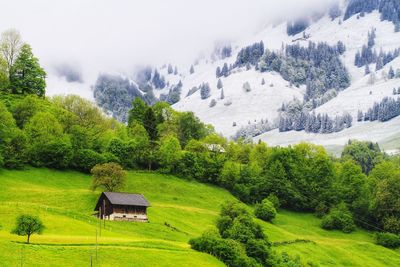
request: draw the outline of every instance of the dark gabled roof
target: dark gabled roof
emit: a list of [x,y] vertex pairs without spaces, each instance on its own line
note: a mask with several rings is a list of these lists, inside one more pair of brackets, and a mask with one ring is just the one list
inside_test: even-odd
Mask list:
[[111,204],[115,205],[136,206],[140,206],[149,207],[150,203],[146,200],[142,194],[121,193],[111,192],[103,192],[98,201],[96,205],[95,211],[96,209],[97,211],[100,204],[100,201],[105,197],[109,200]]

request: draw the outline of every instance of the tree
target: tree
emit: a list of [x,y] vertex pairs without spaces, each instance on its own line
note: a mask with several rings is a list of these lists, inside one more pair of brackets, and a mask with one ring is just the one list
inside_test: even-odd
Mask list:
[[194,67],[195,66],[191,65],[190,70],[190,74],[193,74],[195,72]]
[[223,88],[223,84],[220,78],[219,80],[218,78],[217,87],[219,89]]
[[365,75],[367,75],[371,73],[369,66],[369,64],[366,64],[365,67]]
[[0,92],[8,90],[9,84],[9,73],[7,67],[7,63],[5,59],[0,55]]
[[45,79],[46,77],[46,73],[39,63],[38,59],[33,55],[31,47],[27,44],[24,44],[14,64],[11,69],[10,81],[11,89],[14,94],[35,94],[41,97],[45,96],[45,91],[46,83]]
[[207,129],[206,125],[199,120],[192,112],[185,112],[181,114],[180,114],[178,118],[178,138],[180,142],[182,147],[185,147],[188,142],[192,139],[199,140],[203,138],[209,134],[209,129]]
[[133,100],[132,104],[132,108],[129,112],[128,125],[132,125],[135,122],[137,122],[143,125],[144,121],[145,114],[147,110],[148,106],[146,104],[141,98],[137,97]]
[[174,172],[177,165],[181,157],[181,147],[179,141],[176,137],[172,136],[166,136],[161,142],[161,144],[159,150],[159,159],[161,164],[167,172]]
[[374,85],[376,81],[376,74],[375,72],[371,72],[368,80],[368,84],[370,85]]
[[92,168],[91,172],[93,176],[93,181],[92,186],[93,190],[98,189],[96,188],[100,187],[104,188],[107,192],[114,192],[121,189],[125,186],[126,180],[126,173],[120,165],[116,163],[107,163],[98,165]]
[[245,92],[250,92],[251,91],[251,87],[249,83],[250,82],[245,82],[243,85],[243,90],[244,88]]
[[371,142],[363,142],[353,140],[355,141],[349,141],[348,145],[346,145],[342,153],[342,157],[344,160],[351,159],[361,166],[363,173],[367,174],[373,169],[375,165],[383,159],[384,155],[381,151],[378,144],[375,144]]
[[206,99],[210,97],[211,93],[210,94],[211,90],[210,87],[208,83],[203,83],[200,87],[200,95],[202,100]]
[[143,125],[147,132],[149,136],[150,140],[154,141],[157,139],[158,135],[156,118],[155,114],[152,108],[150,107],[148,107],[144,115],[143,124]]
[[40,234],[42,233],[45,227],[39,218],[40,217],[29,215],[20,215],[17,219],[15,228],[13,229],[11,233],[16,234],[20,236],[27,236],[27,243],[29,244],[30,240],[30,236],[35,233]]
[[395,73],[393,67],[391,66],[389,70],[388,77],[390,79],[396,78],[395,77]]
[[174,70],[171,64],[168,64],[168,69],[167,70],[168,74],[173,74]]
[[22,48],[23,44],[20,33],[16,30],[14,29],[10,29],[2,33],[0,43],[0,49],[1,53],[6,61],[8,74],[8,78],[12,77],[11,76],[12,68]]
[[236,183],[237,183],[240,178],[241,165],[238,163],[231,161],[226,161],[221,171],[221,173],[219,177],[218,183],[224,187],[230,189],[232,189]]
[[222,87],[221,92],[220,98],[222,101],[225,97],[224,93],[224,89]]

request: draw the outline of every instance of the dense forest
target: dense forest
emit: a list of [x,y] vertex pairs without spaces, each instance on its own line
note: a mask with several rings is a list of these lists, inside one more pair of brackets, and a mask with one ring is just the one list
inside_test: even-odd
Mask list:
[[[275,209],[279,207],[291,210],[314,213],[323,218],[322,228],[351,232],[356,226],[375,231],[393,233],[382,237],[384,245],[387,239],[400,234],[400,208],[398,201],[400,190],[400,157],[390,157],[381,151],[378,145],[369,142],[349,141],[340,158],[329,156],[323,147],[304,143],[287,147],[271,147],[261,142],[256,144],[240,139],[236,142],[230,141],[216,134],[212,127],[203,123],[191,112],[176,112],[165,102],[159,102],[151,106],[139,98],[135,98],[127,115],[127,125],[107,117],[92,103],[74,95],[45,98],[45,73],[29,46],[20,42],[17,51],[9,61],[6,57],[7,38],[21,40],[17,32],[10,31],[3,34],[2,56],[0,60],[0,165],[5,168],[20,169],[28,165],[58,169],[73,169],[88,173],[96,165],[109,162],[117,163],[126,169],[153,170],[224,187],[244,202],[249,204],[264,203],[266,199],[273,200]],[[218,225],[220,238],[236,239],[243,243],[250,260],[245,258],[246,265],[235,266],[275,266],[269,259],[269,244],[264,242],[258,226],[243,218],[243,211],[231,211],[232,207],[223,209]],[[289,54],[306,53],[319,46],[310,44],[310,50],[299,50],[294,46]],[[249,231],[255,238],[240,240],[245,233],[240,230]],[[337,55],[338,51],[322,44],[321,47]],[[202,95],[207,96],[207,86],[203,84]],[[198,241],[191,241],[194,248],[201,246]]]

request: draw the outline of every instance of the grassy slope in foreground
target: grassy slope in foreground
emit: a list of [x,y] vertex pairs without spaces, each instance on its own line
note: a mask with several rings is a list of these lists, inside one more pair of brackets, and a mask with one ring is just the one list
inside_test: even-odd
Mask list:
[[[89,189],[91,180],[90,176],[74,172],[60,172],[44,169],[30,169],[22,171],[12,171],[0,170],[0,223],[3,227],[0,231],[0,262],[6,266],[19,266],[22,259],[26,266],[89,266],[91,255],[95,260],[95,236],[98,223],[91,215],[99,192],[93,192]],[[98,250],[98,263],[102,266],[224,266],[211,256],[190,250],[187,241],[213,226],[221,205],[225,200],[234,199],[227,191],[215,187],[160,174],[129,172],[127,191],[144,193],[153,206],[149,210],[150,223],[106,222],[106,230],[102,230]],[[298,239],[312,240],[316,243],[301,243],[279,246],[276,249],[300,256],[306,261],[311,261],[324,266],[400,266],[400,252],[373,245],[373,235],[361,230],[351,234],[343,234],[339,232],[328,232],[319,228],[319,220],[312,215],[281,211],[274,224],[261,223],[272,241],[288,241]],[[35,235],[31,238],[33,245],[24,245],[25,238],[9,234],[14,224],[16,216],[21,213],[30,213],[39,214],[47,228],[42,236]]]

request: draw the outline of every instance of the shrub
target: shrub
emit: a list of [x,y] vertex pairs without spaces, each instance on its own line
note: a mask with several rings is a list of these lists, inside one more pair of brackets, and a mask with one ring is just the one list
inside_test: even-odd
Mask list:
[[268,200],[273,204],[274,208],[278,211],[280,207],[280,203],[279,199],[276,195],[272,193],[273,194],[269,194],[267,198],[267,200]]
[[323,229],[330,230],[341,230],[345,233],[349,233],[355,230],[355,225],[354,220],[352,215],[345,204],[343,203],[342,203],[337,206],[331,209],[328,215],[325,216],[322,221],[321,226]]
[[223,239],[215,232],[205,232],[201,237],[189,240],[192,249],[203,252],[208,253],[216,257],[222,261],[228,266],[234,267],[257,266],[255,260],[250,258],[246,255],[244,247],[238,242],[234,240],[230,239]]
[[265,221],[271,222],[276,216],[276,209],[274,208],[274,204],[269,200],[268,199],[264,199],[262,202],[256,205],[254,213],[256,217]]
[[396,234],[400,234],[400,221],[397,217],[393,216],[388,216],[383,219],[383,227],[385,231]]
[[377,233],[375,239],[376,237],[376,244],[389,248],[396,248],[400,247],[400,236],[395,234],[389,233]]

